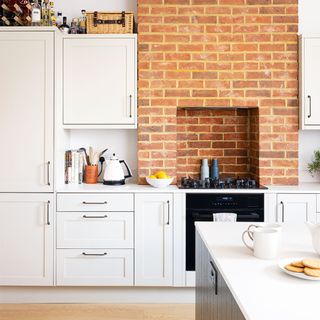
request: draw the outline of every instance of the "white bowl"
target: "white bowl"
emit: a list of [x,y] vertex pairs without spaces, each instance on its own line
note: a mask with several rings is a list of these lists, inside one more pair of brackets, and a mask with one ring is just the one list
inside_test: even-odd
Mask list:
[[156,188],[164,188],[169,186],[172,182],[174,178],[164,179],[157,179],[146,177],[146,180],[148,184]]

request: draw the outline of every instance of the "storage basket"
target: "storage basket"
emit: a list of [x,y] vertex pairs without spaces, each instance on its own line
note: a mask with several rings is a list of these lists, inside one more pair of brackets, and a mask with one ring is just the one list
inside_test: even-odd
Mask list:
[[118,34],[133,33],[134,23],[134,16],[133,12],[100,12],[94,11],[96,12],[87,12],[87,34]]

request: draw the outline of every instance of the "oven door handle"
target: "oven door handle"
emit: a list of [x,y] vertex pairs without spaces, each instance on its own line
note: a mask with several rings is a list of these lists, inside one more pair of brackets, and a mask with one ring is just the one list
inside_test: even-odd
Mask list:
[[[215,212],[210,213],[212,214],[206,214],[192,213],[192,215],[191,216],[193,220],[210,219],[211,217],[213,221],[213,213],[217,213]],[[238,218],[243,219],[259,219],[260,215],[260,214],[253,212],[255,213],[248,213],[241,215],[243,214],[237,214]],[[221,212],[223,212],[222,210]]]

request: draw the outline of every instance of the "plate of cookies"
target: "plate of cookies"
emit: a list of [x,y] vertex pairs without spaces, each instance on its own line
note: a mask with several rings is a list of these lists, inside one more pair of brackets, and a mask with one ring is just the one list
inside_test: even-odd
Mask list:
[[279,261],[278,264],[281,270],[290,275],[299,278],[307,280],[318,281],[320,281],[320,259],[306,258],[293,258],[289,259],[284,259]]

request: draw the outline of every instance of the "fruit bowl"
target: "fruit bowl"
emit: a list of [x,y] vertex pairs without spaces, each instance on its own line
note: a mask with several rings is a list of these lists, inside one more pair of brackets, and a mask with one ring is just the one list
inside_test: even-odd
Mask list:
[[172,182],[174,178],[165,179],[161,179],[146,177],[146,180],[148,184],[156,188],[164,188],[169,186]]

